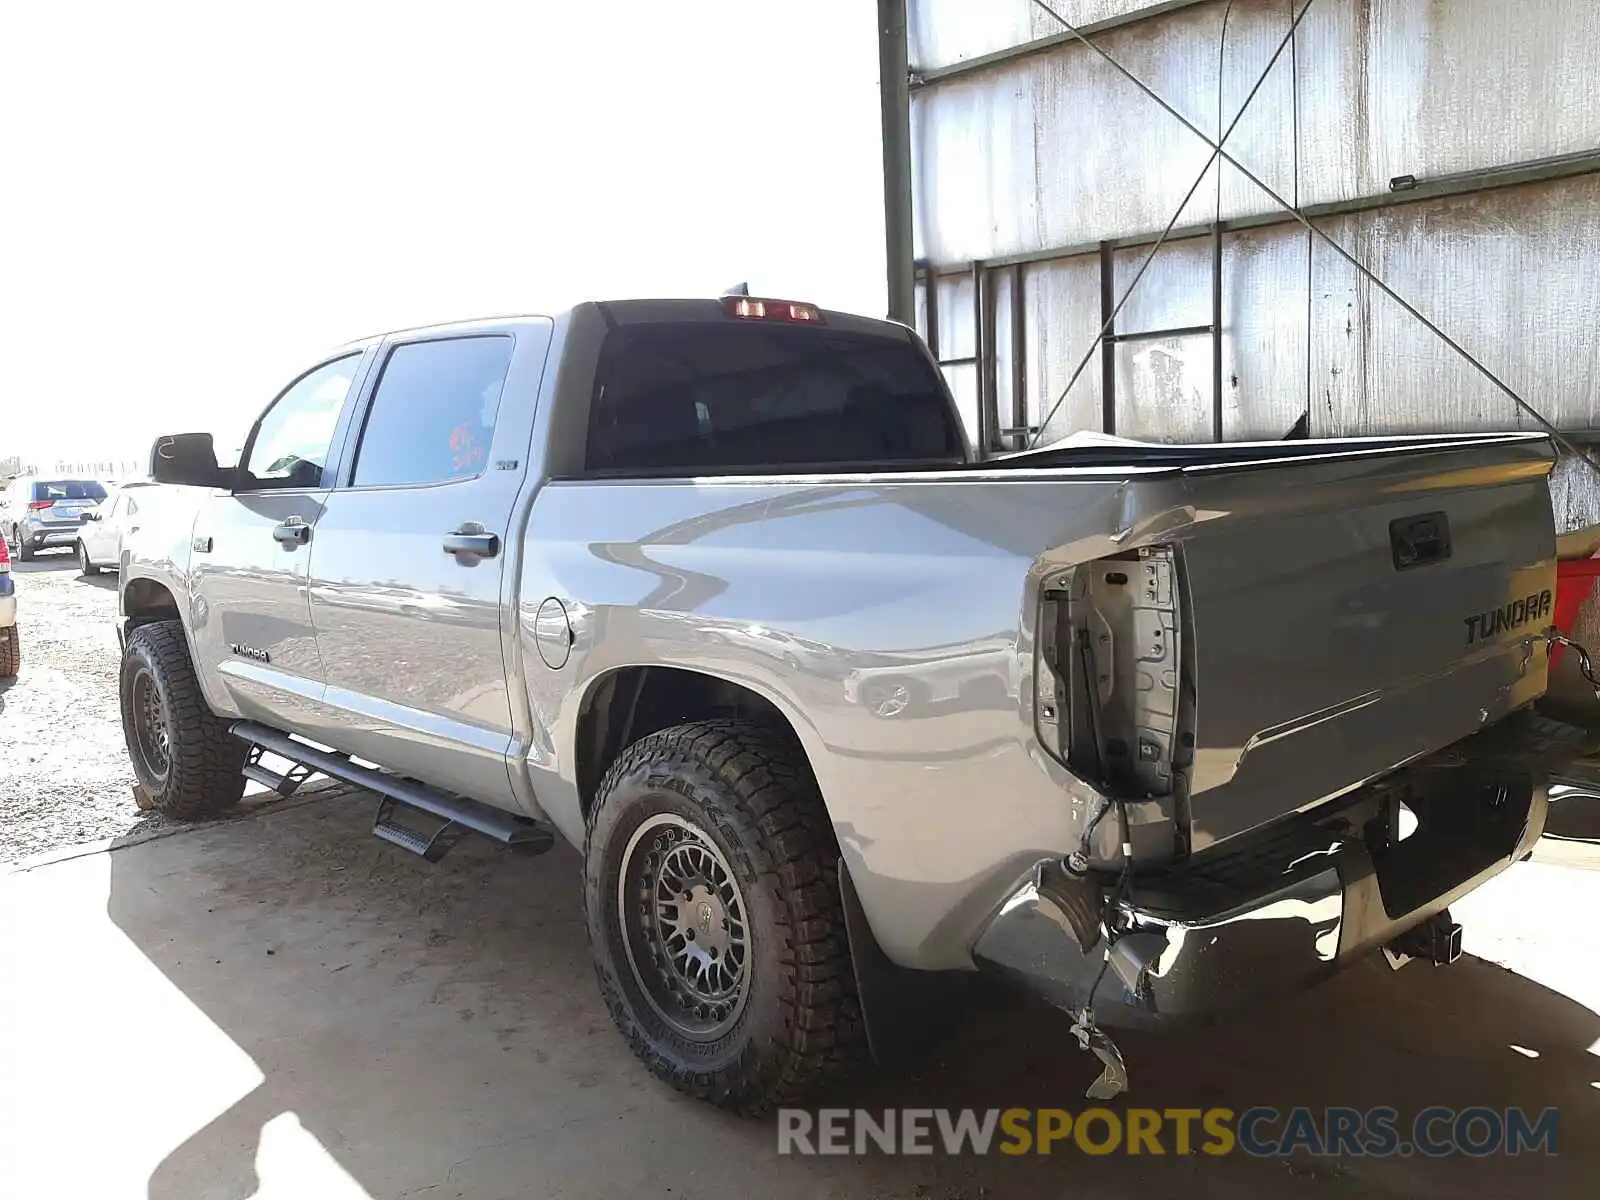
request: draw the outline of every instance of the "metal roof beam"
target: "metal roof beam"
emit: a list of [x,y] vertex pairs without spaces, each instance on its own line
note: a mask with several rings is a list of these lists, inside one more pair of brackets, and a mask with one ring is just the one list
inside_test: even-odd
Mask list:
[[[1321,204],[1301,206],[1301,213],[1310,220],[1327,219],[1367,211],[1590,174],[1600,173],[1600,148],[1478,171],[1419,178],[1403,176],[1392,182],[1390,191]],[[1145,247],[1157,241],[1160,232],[1153,230],[1111,239],[987,258],[983,262],[991,267],[1052,261],[1096,253],[1104,243],[1117,249]],[[1223,233],[1297,222],[1294,217],[1276,210],[1222,221]],[[1175,229],[1165,238],[1168,243],[1210,235],[1214,226],[1209,222]],[[943,264],[919,264],[919,270],[936,275],[958,274],[970,270],[970,262]]]
[[[909,81],[912,89],[921,89],[1032,55],[1041,54],[1078,41],[1074,34],[1062,33],[1035,39],[996,51],[939,67],[921,68],[913,66],[910,71]],[[1133,11],[1079,26],[1080,33],[1090,36],[1145,22],[1178,10],[1214,0],[1165,0]]]

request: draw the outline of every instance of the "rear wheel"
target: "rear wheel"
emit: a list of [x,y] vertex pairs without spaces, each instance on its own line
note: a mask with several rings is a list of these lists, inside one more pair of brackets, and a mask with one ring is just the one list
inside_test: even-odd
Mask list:
[[246,783],[241,773],[247,751],[245,744],[229,734],[227,724],[208,708],[194,671],[180,621],[164,621],[138,627],[128,638],[120,673],[120,696],[123,728],[135,774],[149,796],[152,808],[166,816],[188,819],[202,817],[238,803]]
[[614,1020],[634,1051],[657,1076],[681,1090],[735,1111],[755,1113],[798,1100],[855,1065],[865,1047],[837,879],[838,852],[822,800],[801,753],[788,737],[745,721],[688,723],[650,735],[625,750],[600,783],[586,838],[586,913],[600,987]]
[[16,556],[19,561],[25,562],[34,561],[35,551],[31,544],[25,541],[19,527],[13,527],[12,536]]
[[15,626],[0,629],[0,679],[14,678],[20,671],[20,643],[18,631]]
[[92,562],[86,544],[80,539],[77,544],[77,553],[81,574],[85,576],[99,575],[100,568]]

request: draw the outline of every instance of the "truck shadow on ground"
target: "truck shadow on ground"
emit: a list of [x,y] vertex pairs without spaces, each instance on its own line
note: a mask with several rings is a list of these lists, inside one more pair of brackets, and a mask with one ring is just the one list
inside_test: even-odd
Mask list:
[[118,583],[118,576],[115,569],[102,566],[97,574],[90,576],[82,575],[79,569],[79,561],[74,550],[67,549],[42,552],[43,556],[26,563],[13,560],[12,571],[18,574],[39,574],[71,571],[79,575],[79,582],[108,590],[115,590]]
[[[1123,1036],[1134,1092],[1111,1107],[1394,1106],[1409,1115],[1428,1105],[1560,1108],[1559,1157],[1274,1159],[1245,1157],[1087,1155],[1068,1146],[1050,1156],[780,1157],[774,1120],[740,1120],[679,1096],[650,1078],[619,1039],[596,992],[582,920],[578,857],[565,848],[525,861],[467,842],[436,868],[369,839],[366,799],[348,796],[290,803],[113,852],[108,913],[127,938],[262,1072],[263,1082],[168,1150],[148,1183],[152,1200],[255,1195],[272,1127],[294,1120],[371,1197],[672,1196],[920,1197],[935,1200],[1076,1195],[1281,1197],[1287,1185],[1315,1186],[1321,1196],[1592,1195],[1600,1111],[1600,1015],[1541,984],[1472,958],[1447,969],[1360,964],[1314,992],[1267,1011],[1210,1028]],[[925,1061],[900,1074],[867,1073],[823,1102],[858,1107],[1088,1107],[1081,1094],[1097,1067],[1073,1046],[1062,1015],[1019,998],[989,998]],[[203,1063],[174,1060],[174,1072],[203,1071]]]
[[21,575],[71,570],[76,571],[78,567],[78,561],[73,551],[57,551],[41,552],[43,556],[27,562],[20,561],[13,555],[11,569],[14,574]]

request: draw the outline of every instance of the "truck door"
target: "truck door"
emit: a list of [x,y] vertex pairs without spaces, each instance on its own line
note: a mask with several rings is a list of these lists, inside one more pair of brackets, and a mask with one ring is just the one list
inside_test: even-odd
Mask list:
[[193,636],[204,674],[220,682],[240,714],[276,727],[295,723],[307,705],[322,693],[322,675],[310,613],[307,585],[310,544],[328,489],[322,484],[342,413],[356,389],[368,355],[358,351],[325,362],[299,377],[275,399],[253,429],[240,459],[237,485],[231,494],[213,494],[200,503],[192,531]]
[[515,808],[506,760],[512,729],[505,638],[515,576],[504,569],[518,542],[510,523],[524,476],[538,385],[550,336],[549,322],[520,321],[393,338],[382,347],[376,385],[349,433],[348,469],[324,502],[311,552],[311,611],[327,684],[321,715],[325,743],[402,774],[475,799]]

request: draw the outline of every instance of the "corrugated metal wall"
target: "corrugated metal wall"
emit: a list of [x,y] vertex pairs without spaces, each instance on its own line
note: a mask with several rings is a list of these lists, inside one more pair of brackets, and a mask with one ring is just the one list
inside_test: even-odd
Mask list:
[[[992,450],[1009,449],[1056,401],[1080,361],[1090,361],[1050,422],[1045,440],[1079,428],[1179,441],[1280,437],[1306,413],[1314,435],[1523,426],[1514,406],[1449,350],[1228,166],[1210,171],[1114,325],[1119,339],[1103,355],[1097,339],[1108,300],[1119,296],[1207,160],[1208,148],[1028,0],[909,0],[915,237],[919,269],[918,322],[944,360],[971,427]],[[1575,431],[1600,427],[1600,173],[1599,5],[1590,0],[1315,0],[1226,147],[1556,422]],[[1094,40],[1202,129],[1220,135],[1256,83],[1304,0],[1152,3],[1116,0],[1051,0],[1068,20],[1102,29]],[[1593,520],[1599,507],[1588,479],[1563,477],[1557,504],[1570,519]]]

